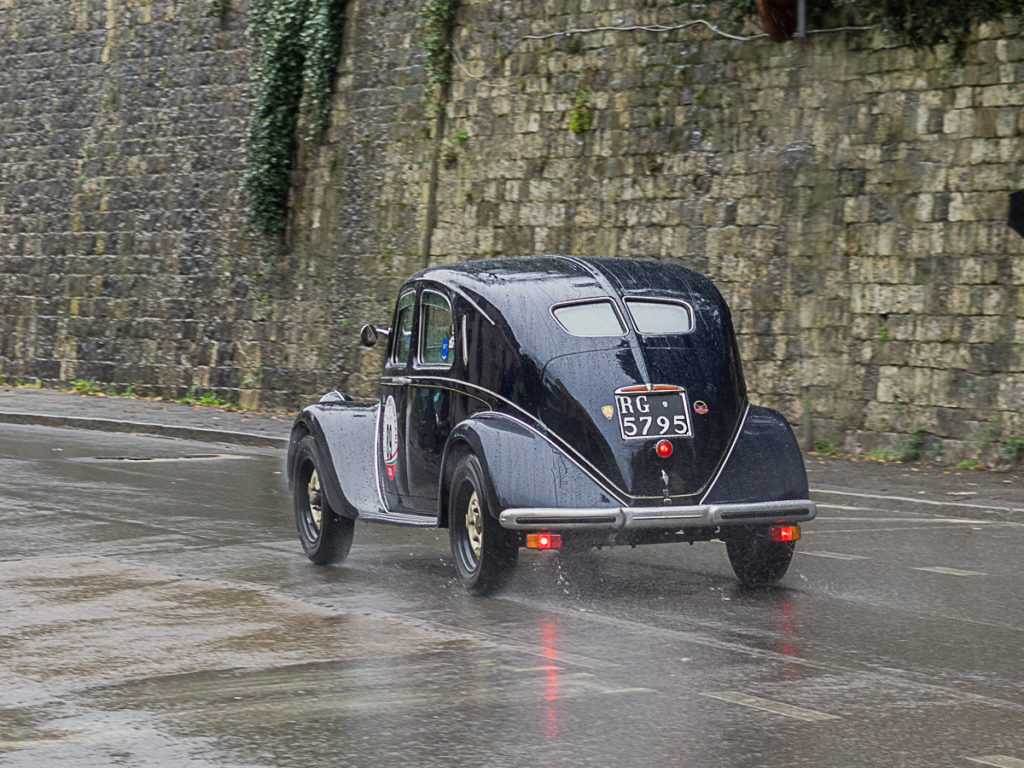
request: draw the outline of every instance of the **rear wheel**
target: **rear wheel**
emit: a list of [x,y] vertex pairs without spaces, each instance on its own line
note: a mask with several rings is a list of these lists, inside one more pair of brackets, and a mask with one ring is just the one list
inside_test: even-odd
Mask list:
[[503,585],[517,561],[519,545],[517,534],[505,530],[491,513],[487,502],[483,470],[477,457],[469,453],[460,460],[453,474],[449,497],[449,531],[451,545],[458,577],[469,592],[480,595],[487,594]]
[[727,551],[732,568],[736,576],[743,585],[754,587],[772,585],[781,579],[788,570],[795,548],[795,542],[775,542],[770,539],[769,529],[752,529],[735,534],[726,539]]
[[354,519],[340,516],[331,509],[323,489],[322,479],[313,437],[307,434],[299,444],[296,455],[296,469],[293,499],[296,522],[302,547],[310,560],[319,565],[326,565],[344,560],[351,548],[354,530]]

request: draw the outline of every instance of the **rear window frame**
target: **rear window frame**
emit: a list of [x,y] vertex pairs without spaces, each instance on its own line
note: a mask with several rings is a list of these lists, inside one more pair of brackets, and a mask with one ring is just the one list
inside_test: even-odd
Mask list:
[[[451,299],[441,291],[434,288],[424,288],[420,293],[417,331],[418,337],[415,342],[414,367],[420,369],[449,370],[453,367],[457,352],[457,344],[456,319]],[[435,361],[426,360],[425,350],[428,341],[427,336],[426,319],[428,307],[428,296],[440,298],[444,303],[450,318],[449,353],[447,360]]]
[[[562,331],[575,338],[622,338],[628,335],[630,331],[630,326],[626,321],[616,301],[608,296],[600,296],[585,299],[581,299],[558,303],[550,306],[549,311],[552,318]],[[594,334],[581,334],[570,331],[559,319],[556,313],[557,310],[579,306],[592,305],[597,304],[608,304],[612,309],[621,330],[619,334],[608,334],[604,333]]]
[[[679,336],[690,334],[694,332],[696,324],[696,315],[692,305],[684,300],[649,296],[624,296],[622,300],[625,311],[633,328],[638,335],[652,337]],[[684,308],[689,318],[689,329],[685,331],[653,332],[642,331],[630,307],[630,303],[649,304],[676,305]]]

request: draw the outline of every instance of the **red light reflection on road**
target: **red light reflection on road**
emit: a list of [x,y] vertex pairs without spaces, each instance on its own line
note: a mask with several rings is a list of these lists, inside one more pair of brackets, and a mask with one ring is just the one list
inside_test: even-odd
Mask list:
[[560,669],[556,662],[557,654],[555,647],[558,637],[558,629],[555,622],[548,618],[542,624],[540,641],[544,656],[547,660],[545,664],[545,676],[544,697],[547,704],[544,715],[544,721],[547,737],[553,741],[558,738],[560,716],[559,709],[555,703],[558,698]]
[[[778,649],[780,653],[798,659],[803,659],[802,651],[799,645],[799,619],[795,605],[790,601],[784,599],[777,603],[774,621],[776,631],[778,638]],[[784,663],[782,667],[782,676],[786,679],[795,679],[803,676],[803,666],[796,663]]]

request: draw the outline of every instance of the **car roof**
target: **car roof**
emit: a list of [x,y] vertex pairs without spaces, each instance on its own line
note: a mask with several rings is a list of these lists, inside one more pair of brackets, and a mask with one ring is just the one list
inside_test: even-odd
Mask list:
[[555,304],[603,296],[646,295],[691,299],[695,294],[718,298],[718,292],[708,280],[698,273],[673,263],[625,258],[587,258],[558,255],[524,257],[484,259],[428,268],[410,277],[409,281],[430,280],[446,285],[477,303],[490,305],[506,316],[547,309]]

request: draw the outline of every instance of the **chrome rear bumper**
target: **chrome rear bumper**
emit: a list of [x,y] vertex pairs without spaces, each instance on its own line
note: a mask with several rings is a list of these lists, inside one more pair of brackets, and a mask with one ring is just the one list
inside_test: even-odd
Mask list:
[[739,525],[807,522],[816,516],[816,505],[812,500],[793,500],[734,504],[712,504],[688,506],[584,508],[578,509],[554,508],[516,508],[504,510],[499,517],[500,524],[508,530],[543,530],[590,529],[623,530],[647,528],[675,529],[697,527],[716,527],[726,525]]

